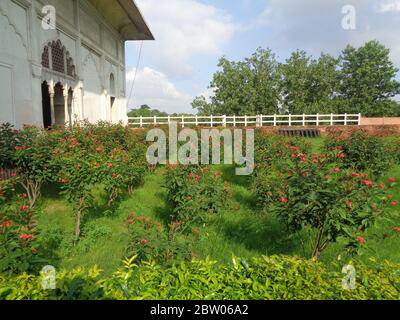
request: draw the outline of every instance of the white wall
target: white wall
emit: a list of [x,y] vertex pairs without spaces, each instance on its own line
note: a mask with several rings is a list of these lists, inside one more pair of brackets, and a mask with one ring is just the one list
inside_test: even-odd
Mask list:
[[[81,119],[86,118],[92,122],[111,119],[109,88],[109,82],[110,72],[114,74],[116,86],[116,115],[112,119],[116,121],[122,120],[126,121],[124,57],[124,44],[121,38],[86,0],[0,0],[0,122],[10,122],[20,128],[25,123],[29,124],[42,125],[41,82],[54,80],[54,84],[58,81],[64,82],[62,78],[56,77],[49,79],[49,74],[41,70],[41,56],[44,46],[51,41],[60,39],[69,52],[74,61],[78,77],[74,80],[68,79],[64,81],[74,90],[74,107]],[[45,30],[41,28],[41,8],[46,4],[50,4],[55,6],[57,10],[57,30]],[[82,85],[84,90],[79,90]]]

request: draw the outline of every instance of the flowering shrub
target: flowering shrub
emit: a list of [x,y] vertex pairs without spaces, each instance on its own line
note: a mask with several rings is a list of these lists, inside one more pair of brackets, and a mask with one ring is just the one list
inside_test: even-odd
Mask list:
[[318,258],[323,250],[331,243],[336,241],[340,236],[348,239],[350,248],[363,243],[363,239],[356,239],[360,232],[364,232],[373,222],[390,200],[385,194],[388,187],[393,187],[393,183],[386,185],[377,183],[369,179],[367,174],[358,173],[346,168],[345,163],[346,155],[341,147],[324,154],[316,154],[310,155],[299,153],[295,148],[288,148],[286,157],[281,159],[281,165],[277,166],[275,171],[266,174],[256,181],[256,188],[260,205],[275,211],[278,215],[287,225],[290,231],[294,233],[307,228],[312,238],[312,256]]
[[288,148],[295,146],[296,151],[304,153],[308,153],[311,149],[311,145],[304,139],[293,137],[283,137],[274,135],[270,135],[266,134],[261,131],[256,131],[255,140],[255,153],[256,175],[265,171],[279,163],[282,157],[286,156]]
[[376,176],[383,175],[389,168],[394,155],[390,153],[383,138],[376,136],[369,135],[368,133],[361,131],[355,131],[347,137],[340,137],[330,136],[325,143],[325,149],[327,152],[338,147],[342,148],[345,155],[343,159],[343,167],[355,170],[355,171],[368,172]]
[[130,257],[135,256],[137,257],[137,261],[148,261],[153,260],[162,265],[169,264],[176,259],[183,260],[190,260],[191,256],[191,252],[188,243],[177,238],[168,233],[162,225],[153,221],[152,219],[142,216],[136,216],[135,213],[130,213],[127,219],[128,228],[130,233],[130,243],[126,250],[126,256]]
[[[43,262],[42,257],[41,246],[36,228],[34,217],[34,213],[26,203],[19,206],[11,207],[3,207],[0,213],[0,272],[14,274],[25,272],[37,271],[39,264]],[[25,203],[23,201],[18,203]]]
[[18,131],[14,129],[12,125],[7,123],[8,124],[0,124],[0,155],[1,153],[0,162],[0,168],[6,169],[7,168],[14,168],[14,156],[15,148],[18,144]]
[[57,136],[50,134],[46,134],[44,131],[34,127],[26,127],[18,134],[19,144],[15,147],[14,164],[18,171],[20,185],[24,188],[25,192],[28,196],[29,204],[32,209],[41,194],[41,188],[44,183],[54,181],[54,175],[57,169],[53,168],[53,164],[51,161],[51,155],[57,141]]
[[165,180],[165,185],[167,189],[167,197],[173,209],[173,214],[172,221],[182,222],[182,230],[186,230],[187,226],[191,223],[202,223],[206,222],[208,215],[220,212],[226,202],[230,189],[229,185],[222,180],[222,173],[219,172],[211,173],[207,167],[193,166],[167,166]]
[[0,299],[17,300],[65,300],[70,299],[91,300],[95,299],[122,300],[249,300],[400,300],[400,265],[387,262],[377,267],[367,268],[362,265],[354,265],[356,272],[356,286],[354,290],[346,290],[341,286],[344,275],[340,271],[343,266],[338,266],[337,271],[328,270],[324,265],[311,260],[282,256],[270,256],[248,260],[233,258],[233,263],[228,265],[220,264],[209,259],[178,263],[171,266],[160,266],[154,262],[136,264],[134,259],[126,259],[122,268],[107,278],[96,268],[87,271],[81,268],[66,272],[57,272],[57,290],[44,290],[41,285],[42,277],[23,274],[13,278],[0,277]]

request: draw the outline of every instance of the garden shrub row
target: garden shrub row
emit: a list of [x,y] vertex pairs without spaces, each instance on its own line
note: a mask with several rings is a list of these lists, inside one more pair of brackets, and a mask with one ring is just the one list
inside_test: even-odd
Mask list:
[[124,262],[125,266],[111,276],[105,278],[97,268],[86,271],[82,269],[57,273],[56,290],[44,290],[42,286],[43,277],[24,274],[10,278],[0,277],[0,299],[21,300],[69,300],[73,299],[82,300],[92,299],[171,300],[179,299],[188,300],[216,300],[220,299],[241,300],[294,300],[298,299],[329,300],[368,300],[379,299],[396,300],[400,299],[400,266],[388,262],[370,269],[360,265],[355,265],[356,280],[354,289],[345,289],[342,283],[348,281],[338,265],[338,271],[329,271],[321,264],[315,261],[284,256],[258,257],[247,261],[235,257],[231,265],[223,265],[208,259],[175,264],[169,267],[162,267],[153,262],[142,263],[139,267],[132,258]]
[[[347,241],[347,253],[354,254],[365,243],[364,232],[373,225],[377,218],[383,214],[386,207],[399,205],[393,198],[392,189],[396,183],[396,179],[392,177],[387,181],[373,180],[385,174],[393,160],[393,156],[386,151],[385,141],[378,137],[368,135],[362,132],[354,132],[349,137],[337,139],[331,138],[326,141],[322,151],[318,153],[312,151],[301,141],[278,138],[263,137],[257,141],[260,145],[255,148],[262,151],[261,156],[266,160],[256,167],[256,173],[253,180],[253,189],[256,196],[256,204],[268,214],[275,213],[288,228],[289,233],[293,235],[305,229],[312,246],[310,250],[310,256],[317,258],[332,243],[341,238]],[[271,150],[277,150],[271,155],[267,152]],[[265,149],[266,144],[271,147]]]
[[83,122],[70,127],[53,129],[49,131],[30,126],[26,126],[18,131],[7,125],[0,127],[0,146],[4,149],[6,145],[13,147],[7,149],[6,158],[1,165],[17,170],[16,176],[4,181],[0,180],[0,272],[15,273],[26,271],[36,271],[35,266],[44,260],[42,256],[43,248],[49,247],[48,241],[43,237],[36,225],[36,217],[41,209],[38,204],[44,184],[49,185],[52,190],[65,197],[74,209],[75,217],[74,243],[79,240],[84,217],[94,206],[93,189],[100,187],[105,191],[107,198],[104,210],[113,213],[119,198],[140,184],[148,167],[145,155],[147,147],[143,133],[136,133],[127,127],[102,123],[94,125]]

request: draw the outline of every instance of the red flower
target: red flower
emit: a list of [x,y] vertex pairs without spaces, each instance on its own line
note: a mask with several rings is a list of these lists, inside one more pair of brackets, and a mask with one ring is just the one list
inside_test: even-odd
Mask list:
[[307,162],[307,159],[305,157],[301,157],[300,160],[300,162]]
[[299,149],[298,148],[294,146],[290,146],[289,148],[294,151],[298,151]]
[[396,178],[392,177],[391,177],[388,179],[389,183],[393,183],[396,182]]
[[294,154],[291,154],[291,158],[294,159],[298,157]]
[[308,170],[307,172],[306,170],[303,174],[303,177],[307,177],[309,174]]
[[385,188],[385,184],[381,183],[380,185],[379,183],[379,188],[382,189],[384,189]]
[[133,219],[128,219],[127,222],[129,225],[133,224],[134,223]]
[[12,221],[10,220],[8,220],[6,221],[1,224],[0,223],[0,228],[4,227],[5,228],[10,228],[12,224]]
[[369,180],[364,180],[363,179],[362,184],[368,187],[372,187],[374,183],[373,181]]
[[283,197],[280,199],[281,204],[282,203],[287,203],[288,202],[287,198]]
[[144,239],[140,241],[141,245],[146,246],[148,244],[148,240]]
[[34,236],[30,234],[21,234],[19,238],[20,238],[20,240],[26,241],[30,241],[34,239]]
[[29,206],[24,205],[20,207],[20,210],[23,211],[27,211],[29,208]]
[[36,253],[37,251],[38,250],[34,247],[31,248],[32,253]]
[[140,222],[144,220],[144,217],[143,216],[139,216],[138,218],[137,216],[137,220]]
[[118,153],[120,151],[117,149],[113,149],[113,153]]
[[113,166],[112,162],[111,164],[110,162],[108,165],[109,168],[112,168]]
[[357,241],[361,244],[367,243],[366,242],[366,241],[364,237],[359,236],[358,238],[357,236]]
[[398,202],[397,201],[393,201],[389,204],[392,206],[393,206],[393,207],[398,205]]
[[229,187],[225,186],[224,189],[225,192],[228,192],[232,189]]
[[340,172],[342,170],[339,168],[334,168],[334,172]]
[[15,150],[23,150],[26,148],[23,146],[17,146],[16,145]]
[[344,153],[340,153],[339,155],[338,153],[338,158],[341,159],[345,158],[345,154]]
[[314,159],[311,161],[315,164],[318,164],[320,162],[316,159]]
[[395,227],[397,228],[393,228],[394,231],[398,233],[400,233],[400,227]]
[[95,151],[99,152],[103,152],[105,150],[103,148],[99,147],[95,149],[97,150]]
[[21,196],[19,197],[23,198],[27,198],[29,196],[25,193],[23,193],[19,195]]

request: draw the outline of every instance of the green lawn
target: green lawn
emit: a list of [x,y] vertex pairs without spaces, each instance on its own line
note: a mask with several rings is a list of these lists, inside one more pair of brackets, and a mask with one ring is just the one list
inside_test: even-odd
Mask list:
[[[126,219],[128,214],[133,211],[140,215],[147,216],[166,225],[171,211],[165,201],[166,191],[163,187],[162,167],[146,177],[143,185],[122,201],[115,213],[105,213],[101,201],[98,201],[98,208],[87,214],[84,219],[81,239],[77,246],[72,245],[74,225],[74,217],[71,209],[66,202],[49,191],[45,193],[41,204],[42,212],[37,220],[42,230],[58,237],[58,248],[52,262],[59,268],[86,267],[97,265],[107,273],[112,273],[120,264],[129,240]],[[228,263],[233,255],[248,258],[261,255],[284,254],[308,257],[308,244],[305,233],[289,238],[284,226],[273,214],[262,213],[254,208],[249,177],[239,177],[234,175],[234,167],[221,165],[212,168],[224,172],[224,179],[232,184],[232,200],[228,202],[223,213],[212,218],[208,224],[201,226],[200,237],[189,235],[183,236],[192,246],[193,254],[198,257],[209,256],[219,261]],[[368,264],[375,263],[369,259],[374,256],[378,262],[388,259],[394,262],[400,263],[400,236],[394,236],[384,240],[383,234],[400,225],[400,211],[394,208],[387,212],[365,236],[368,243],[368,249],[356,258]],[[343,246],[340,242],[330,246],[320,259],[330,267],[340,254],[343,260],[350,259],[343,254]],[[391,170],[388,176],[396,176],[400,182],[400,165]],[[396,200],[400,200],[400,187],[393,190]],[[97,198],[101,200],[101,192],[96,190]]]

